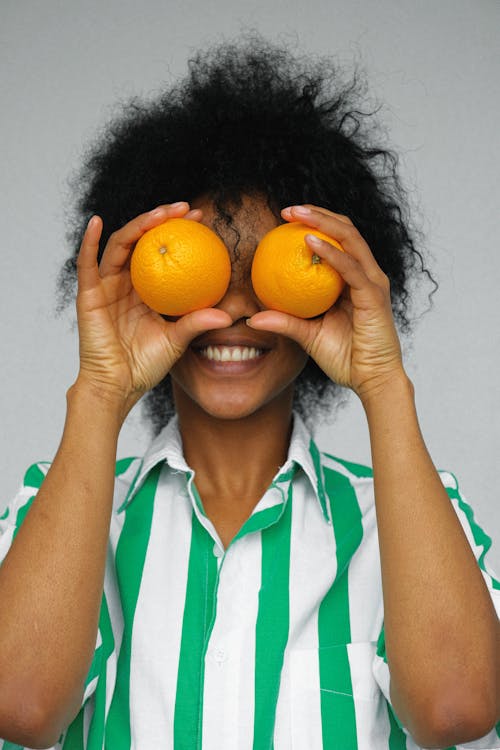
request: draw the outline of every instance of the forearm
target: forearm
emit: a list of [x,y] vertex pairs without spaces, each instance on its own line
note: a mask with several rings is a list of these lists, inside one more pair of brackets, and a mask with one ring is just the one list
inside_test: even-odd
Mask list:
[[364,404],[370,432],[381,559],[387,656],[391,671],[391,690],[393,701],[401,719],[410,726],[415,717],[425,717],[438,726],[447,710],[460,723],[462,706],[467,705],[479,715],[494,715],[495,673],[497,654],[498,622],[484,580],[445,490],[424,444],[418,425],[411,382],[402,374],[388,388],[375,394]]
[[36,716],[50,714],[55,706],[61,706],[61,720],[70,719],[78,708],[94,649],[103,587],[103,581],[112,502],[117,439],[122,420],[114,403],[99,394],[77,384],[68,391],[68,410],[62,441],[53,463],[0,570],[0,642],[0,728],[14,716],[15,707],[23,705]]

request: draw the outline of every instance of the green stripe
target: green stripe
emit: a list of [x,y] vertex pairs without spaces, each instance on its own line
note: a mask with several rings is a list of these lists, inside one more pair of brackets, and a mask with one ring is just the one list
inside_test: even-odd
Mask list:
[[285,648],[288,640],[289,624],[289,573],[292,506],[292,487],[290,484],[287,502],[281,508],[283,512],[279,522],[261,532],[262,555],[261,568],[261,587],[259,593],[259,606],[256,627],[254,734],[253,750],[270,750],[273,746],[275,718]]
[[407,746],[406,739],[406,735],[403,730],[397,717],[393,711],[392,706],[386,703],[388,716],[390,725],[389,750],[406,750]]
[[382,624],[382,628],[377,641],[377,646],[376,651],[377,655],[383,659],[387,665],[386,645],[385,640],[385,628]]
[[[0,750],[25,750],[22,746],[12,743],[8,741],[4,740],[2,744],[0,746]],[[3,741],[1,740],[0,740],[0,744]]]
[[316,478],[316,487],[323,515],[327,521],[331,521],[328,514],[327,502],[323,480],[323,470],[321,460],[321,455],[314,441],[311,438],[309,445],[309,450],[314,466]]
[[349,611],[348,565],[363,536],[361,513],[354,490],[346,477],[325,467],[325,487],[330,503],[330,511],[335,535],[337,570],[335,581],[320,606],[318,617],[319,658],[320,676],[322,729],[324,750],[343,750],[356,747],[357,740],[355,711],[348,655],[346,645],[351,639]]
[[131,457],[123,458],[117,460],[115,468],[115,476],[119,476],[127,471],[132,462],[137,460],[137,458]]
[[492,544],[492,540],[478,524],[475,520],[473,511],[471,507],[461,496],[458,489],[446,488],[448,495],[452,498],[456,499],[459,507],[464,513],[466,517],[472,533],[475,544],[479,547],[482,547],[482,553],[478,559],[478,563],[481,570],[487,574],[491,583],[493,589],[500,590],[500,582],[493,578],[490,573],[486,570],[485,561],[485,557]]
[[25,473],[23,482],[25,487],[39,488],[44,480],[46,475],[40,468],[42,466],[50,467],[50,463],[46,462],[40,462],[30,466]]
[[[387,659],[385,639],[385,628],[383,624],[377,643],[376,653],[378,657],[382,658],[386,665],[388,663]],[[392,706],[388,703],[389,716],[391,723],[391,736],[397,737],[396,729],[402,732],[403,726]],[[399,748],[396,738],[394,748]],[[403,747],[406,748],[406,739]]]
[[246,535],[253,532],[262,530],[276,523],[283,513],[283,503],[279,503],[279,504],[255,513],[251,515],[249,519],[244,524],[236,536],[231,543],[232,544],[237,540]]
[[83,734],[84,724],[83,726],[84,713],[83,708],[77,716],[68,729],[65,735],[62,750],[81,750],[85,747]]
[[360,478],[371,478],[373,475],[373,469],[369,466],[364,465],[344,460],[330,454],[324,453],[325,457],[329,458],[345,467],[349,472]]
[[102,750],[104,738],[105,722],[106,690],[106,673],[107,661],[114,649],[114,640],[109,613],[105,597],[104,595],[101,607],[100,622],[99,627],[102,639],[102,644],[100,648],[101,655],[100,664],[100,676],[96,686],[95,697],[95,708],[89,731],[87,746],[87,750]]
[[325,750],[344,750],[357,747],[356,719],[347,646],[343,644],[320,648],[319,653],[320,681],[320,690],[323,748]]
[[23,522],[36,496],[34,495],[19,509],[17,515],[15,523],[15,527],[13,535],[13,539],[16,537]]
[[128,505],[125,520],[116,551],[116,571],[124,618],[123,638],[118,661],[116,686],[106,727],[106,750],[124,750],[130,747],[130,724],[129,701],[131,647],[133,623],[150,534],[156,489],[162,465],[158,464],[152,470],[139,490],[134,502]]
[[201,748],[202,732],[204,673],[204,658],[215,616],[214,606],[216,589],[218,584],[217,560],[213,553],[214,541],[201,524],[193,510],[191,540],[186,593],[177,681],[174,721],[174,750],[194,750]]
[[197,507],[203,517],[207,517],[204,508],[203,503],[199,494],[199,492],[194,481],[194,473],[191,473],[188,480],[188,490],[190,490],[192,497],[193,497]]
[[334,583],[320,606],[319,615],[319,625],[320,647],[323,647],[350,642],[351,638],[349,612],[348,580],[347,574],[349,563],[360,544],[363,536],[362,517],[355,492],[347,477],[325,468],[325,485],[330,504],[330,511],[335,539],[337,571]]

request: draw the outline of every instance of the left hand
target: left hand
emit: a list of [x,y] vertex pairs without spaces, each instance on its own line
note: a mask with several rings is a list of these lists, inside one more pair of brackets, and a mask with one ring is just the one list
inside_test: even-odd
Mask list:
[[[403,372],[401,349],[392,314],[389,280],[377,263],[369,247],[349,218],[312,205],[287,207],[280,212],[286,221],[299,221],[332,237],[340,243],[344,253],[321,239],[318,244],[306,239],[311,250],[332,266],[345,279],[346,287],[337,302],[321,317],[310,319],[301,319],[285,313],[269,310],[257,313],[249,319],[249,326],[284,335],[298,342],[332,380],[355,391],[363,401],[393,378]],[[304,207],[308,212],[302,213]]]

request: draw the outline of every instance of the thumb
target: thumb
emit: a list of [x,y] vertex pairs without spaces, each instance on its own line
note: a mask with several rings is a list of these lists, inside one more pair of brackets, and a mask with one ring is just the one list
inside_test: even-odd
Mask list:
[[246,321],[248,326],[257,330],[264,330],[283,335],[294,340],[310,355],[313,342],[317,334],[320,323],[318,321],[299,318],[286,313],[273,310],[267,310],[256,313]]
[[209,330],[228,327],[233,323],[232,318],[224,311],[214,308],[206,308],[188,313],[182,316],[169,327],[168,337],[172,346],[178,355],[180,357],[195,337]]

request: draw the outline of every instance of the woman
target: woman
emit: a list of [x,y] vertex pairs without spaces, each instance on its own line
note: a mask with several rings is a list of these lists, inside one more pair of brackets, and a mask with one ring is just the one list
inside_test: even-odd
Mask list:
[[[131,104],[95,147],[80,178],[80,216],[88,222],[78,255],[65,266],[61,285],[66,292],[77,267],[80,370],[68,393],[68,411],[62,442],[51,466],[39,464],[27,472],[24,487],[1,522],[0,615],[0,737],[23,746],[75,748],[336,748],[443,747],[466,742],[477,748],[500,747],[494,726],[498,716],[498,587],[483,563],[488,540],[476,526],[451,474],[437,474],[419,431],[411,383],[404,369],[395,321],[407,330],[410,281],[426,272],[405,219],[404,195],[395,172],[396,159],[363,130],[355,85],[340,86],[325,60],[313,67],[253,38],[248,44],[223,46],[193,60],[188,78],[151,105]],[[231,255],[233,277],[219,305],[174,319],[163,319],[140,302],[130,283],[128,263],[134,244],[144,232],[174,216],[202,222],[220,234]],[[264,234],[283,221],[301,221],[341,242],[345,252],[309,237],[309,247],[343,276],[347,287],[340,301],[323,316],[306,321],[262,308],[251,286],[250,271],[255,246]],[[370,433],[373,470],[319,453],[306,428],[338,393],[338,386],[350,387],[362,401]],[[143,395],[157,436],[143,458],[115,461],[118,435],[126,415]]]

